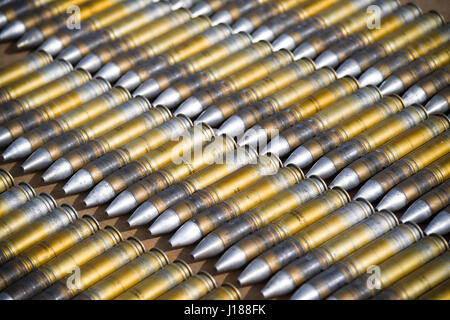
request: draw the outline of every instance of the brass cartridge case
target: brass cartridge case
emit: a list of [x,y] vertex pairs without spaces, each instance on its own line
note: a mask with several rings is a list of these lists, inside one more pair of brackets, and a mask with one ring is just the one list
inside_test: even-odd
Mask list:
[[119,243],[115,246],[81,266],[79,271],[80,277],[75,281],[69,278],[59,280],[41,293],[32,298],[36,300],[67,300],[101,280],[119,268],[141,255],[145,250],[144,245],[137,239],[133,237]]
[[192,271],[188,264],[180,260],[176,260],[142,281],[129,290],[118,296],[115,300],[154,300],[191,276],[192,276]]
[[25,227],[14,233],[4,240],[0,242],[0,264],[2,264],[16,256],[33,245],[43,240],[49,236],[60,230],[75,220],[77,216],[76,210],[66,204],[55,209],[48,214],[37,219]]
[[64,61],[54,61],[54,62],[26,75],[26,77],[20,78],[6,85],[0,89],[0,103],[6,103],[6,102],[19,97],[30,92],[35,89],[44,85],[71,72],[73,68],[71,64]]
[[122,293],[126,291],[146,278],[167,265],[170,262],[164,252],[156,248],[154,248],[149,251],[136,258],[125,265],[102,280],[101,280],[78,295],[73,299],[78,300],[109,300],[113,299]]
[[392,300],[411,300],[416,298],[430,290],[434,287],[447,280],[450,274],[450,252],[448,249],[446,252],[439,256],[395,283],[390,287],[387,288],[372,299],[379,300],[387,299]]
[[50,195],[46,193],[42,193],[37,197],[32,199],[19,208],[8,213],[7,215],[0,218],[0,241],[3,241],[27,225],[32,223],[38,219],[44,216],[54,209],[57,205],[56,201]]
[[186,280],[177,286],[171,289],[159,297],[158,296],[158,300],[197,300],[205,295],[217,287],[215,279],[207,272],[202,271],[195,275],[190,277]]
[[111,226],[108,226],[83,240],[45,264],[40,267],[13,284],[3,291],[0,299],[8,299],[17,300],[28,299],[34,296],[57,281],[69,275],[89,261],[111,248],[122,240],[121,233]]
[[35,109],[55,99],[64,95],[91,80],[91,76],[88,72],[81,70],[75,70],[60,78],[38,88],[16,99],[11,100],[4,104],[0,112],[0,123],[3,123],[20,115],[32,109]]
[[47,53],[43,51],[37,51],[29,54],[25,57],[0,69],[0,87],[4,87],[20,78],[32,73],[41,68],[49,64],[53,61],[52,56]]
[[0,290],[4,289],[27,274],[38,268],[64,252],[81,241],[97,232],[100,227],[96,219],[86,214],[82,219],[78,219],[66,227],[50,236],[43,241],[31,247],[0,267]]

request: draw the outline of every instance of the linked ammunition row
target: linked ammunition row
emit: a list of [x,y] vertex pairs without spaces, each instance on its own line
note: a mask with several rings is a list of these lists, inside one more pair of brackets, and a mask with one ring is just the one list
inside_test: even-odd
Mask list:
[[[261,293],[266,298],[290,294],[292,299],[435,299],[448,298],[448,259],[450,150],[449,131],[450,75],[449,26],[435,10],[425,13],[411,3],[401,6],[397,0],[234,0],[181,0],[154,3],[150,0],[60,0],[53,2],[29,0],[22,8],[11,3],[0,7],[1,40],[22,37],[16,44],[19,48],[39,46],[38,50],[17,62],[0,69],[0,144],[4,161],[26,158],[21,167],[26,173],[46,169],[41,178],[47,183],[62,181],[65,195],[89,191],[82,203],[88,207],[107,203],[106,214],[110,217],[129,214],[126,221],[131,229],[144,224],[151,235],[172,233],[169,242],[173,248],[197,243],[191,254],[194,261],[220,255],[214,266],[217,273],[243,269],[237,281],[242,287],[266,280]],[[0,299],[135,299],[241,299],[239,291],[230,283],[218,284],[212,275],[200,270],[197,274],[182,260],[172,261],[158,248],[147,250],[138,238],[124,239],[114,227],[101,228],[92,216],[81,217],[69,204],[58,204],[48,193],[37,194],[31,185],[15,180],[6,170],[0,170]],[[65,10],[72,5],[79,5],[82,27],[74,30],[65,27]]]

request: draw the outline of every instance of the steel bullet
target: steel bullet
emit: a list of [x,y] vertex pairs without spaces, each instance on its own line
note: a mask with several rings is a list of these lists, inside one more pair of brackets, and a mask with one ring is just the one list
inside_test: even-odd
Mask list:
[[[315,162],[318,158],[366,130],[372,127],[392,115],[397,113],[403,109],[403,104],[395,103],[388,97],[381,100],[373,105],[342,122],[341,124],[326,131],[309,140],[292,152],[285,162],[286,165],[292,163],[302,168],[306,167]],[[313,173],[307,175],[313,175]]]
[[206,123],[210,125],[216,126],[245,106],[272,94],[307,75],[315,71],[314,63],[308,59],[302,59],[292,63],[268,76],[241,90],[219,101],[214,105],[212,105],[202,112],[195,121],[195,123]]
[[[159,71],[153,73],[152,69],[155,67],[148,67],[147,63],[144,64],[145,71],[148,75],[147,80],[142,83],[133,93],[133,95],[142,95],[148,97],[154,97],[163,90],[169,87],[177,81],[194,73],[208,67],[217,62],[247,47],[251,44],[251,37],[247,34],[243,33],[239,33],[230,36],[210,47],[180,62]],[[147,62],[151,63],[151,59]]]
[[[427,114],[422,106],[416,105],[404,109],[398,113],[393,115],[354,138],[326,154],[315,163],[308,173],[320,176],[325,179],[332,176],[340,170],[360,157],[373,150],[377,147],[387,142],[392,138],[420,123],[427,118]],[[401,99],[395,96],[388,97],[398,103],[402,103]],[[347,175],[343,172],[342,181],[346,181]],[[355,176],[351,172],[348,177]],[[390,129],[388,133],[386,127]],[[346,184],[351,182],[345,182]]]
[[181,260],[176,260],[155,273],[146,278],[130,289],[115,298],[115,300],[153,300],[159,297],[168,291],[192,276],[192,271],[188,264]]
[[192,122],[188,118],[182,117],[175,117],[156,127],[148,131],[142,135],[126,143],[120,147],[96,159],[75,173],[63,187],[63,191],[67,194],[71,194],[76,193],[90,189],[92,186],[113,172],[136,159],[140,158],[148,152],[156,149],[162,145],[180,137],[186,130],[192,126]]
[[170,7],[168,3],[165,2],[149,3],[147,6],[134,13],[132,20],[128,15],[99,30],[91,32],[72,41],[68,42],[68,46],[59,53],[57,57],[59,59],[65,60],[73,64],[79,61],[83,57],[101,45],[110,41],[113,41],[128,34],[149,23],[169,13],[170,11]]
[[407,247],[421,239],[423,235],[422,232],[418,226],[409,223],[400,225],[396,229],[363,247],[353,253],[302,285],[291,297],[292,300],[315,300],[325,298],[338,289],[347,284],[365,272],[370,266],[378,265]]
[[[38,22],[34,27],[28,28],[27,26],[26,31],[16,43],[17,48],[24,49],[34,48],[48,38],[56,33],[60,30],[67,27],[67,15],[65,12],[48,19]],[[100,12],[109,8],[120,1],[114,0],[101,0],[99,1],[87,1],[79,6],[78,7],[79,19],[83,24],[90,17]]]
[[75,300],[111,300],[129,289],[168,264],[169,260],[164,252],[157,248],[154,248],[149,251],[142,254],[138,257],[123,266],[108,276],[74,297]]
[[[337,23],[330,26],[324,30],[313,35],[302,41],[298,47],[293,52],[296,59],[307,57],[312,59],[314,58],[325,50],[331,45],[353,34],[358,32],[367,27],[367,22],[374,20],[374,11],[365,9],[364,11],[363,8]],[[399,4],[398,0],[379,0],[372,3],[372,5],[378,9],[377,14],[380,14],[379,18],[382,18],[391,13],[398,8]]]
[[52,211],[57,205],[56,201],[47,193],[43,193],[27,202],[23,205],[0,218],[0,241],[3,241],[16,232]]
[[444,208],[450,204],[450,181],[447,181],[428,192],[412,203],[401,217],[400,220],[404,223],[410,221],[417,223],[422,223],[440,210]]
[[181,227],[172,237],[169,242],[174,247],[189,245],[201,239],[202,237],[233,218],[254,208],[263,202],[270,199],[283,190],[298,183],[303,177],[303,173],[297,168],[293,166],[288,166],[280,169],[277,174],[265,177],[253,185],[243,190],[226,200],[201,212],[195,217],[181,226]]
[[[96,48],[79,62],[76,67],[84,69],[91,72],[96,71],[103,65],[116,57],[120,54],[125,54],[135,48],[143,45],[177,27],[185,23],[189,23],[191,17],[189,11],[185,9],[178,9],[147,24],[137,29],[132,32],[114,40],[103,44]],[[198,21],[204,20],[205,23],[209,24],[208,18],[200,17],[198,18],[192,19]]]
[[434,287],[433,288],[417,298],[419,300],[449,300],[450,298],[450,279],[449,279]]
[[33,9],[35,10],[26,11],[8,24],[1,30],[0,35],[0,41],[7,41],[12,40],[17,38],[28,30],[32,28],[44,20],[47,20],[60,14],[63,13],[72,6],[79,6],[88,1],[86,0],[61,0],[59,1],[51,1],[47,4]]
[[396,211],[402,208],[412,201],[441,183],[450,177],[450,154],[447,154],[410,177],[400,183],[393,188],[382,198],[376,208],[380,210],[384,208],[391,210]]
[[347,75],[358,76],[368,68],[383,58],[391,55],[395,52],[416,41],[425,35],[432,35],[431,33],[443,24],[445,23],[445,19],[435,11],[431,11],[423,15],[408,24],[371,45],[355,53],[343,62],[341,64],[336,71],[339,77],[342,77]]
[[[250,149],[246,150],[239,148],[224,155],[219,155],[215,160],[216,164],[212,164],[194,173],[184,180],[173,185],[151,197],[137,208],[127,221],[129,225],[133,227],[147,223],[179,201],[184,200],[198,190],[203,189],[209,186],[213,183],[233,173],[237,170],[249,163],[253,163],[256,158],[256,152]],[[149,228],[150,233],[155,234],[160,234],[165,232],[165,227],[157,224]]]
[[381,92],[385,95],[395,93],[400,94],[413,85],[422,78],[428,75],[441,67],[446,65],[450,60],[450,45],[448,44],[434,50],[427,55],[412,62],[399,69],[391,75],[384,81],[381,83],[380,88]]
[[[239,137],[244,134],[245,130],[264,118],[273,114],[307,97],[318,90],[327,86],[336,80],[336,74],[334,70],[330,68],[322,68],[296,81],[282,89],[254,104],[248,105],[237,112],[228,119],[219,127],[218,132],[221,134],[227,134],[235,137]],[[238,143],[242,144],[243,140]]]
[[40,217],[10,235],[4,240],[0,242],[0,264],[3,264],[20,253],[58,231],[72,222],[77,218],[77,213],[72,207],[64,203],[61,207],[57,207],[47,214]]
[[[188,97],[197,90],[205,87],[225,78],[230,75],[265,57],[271,53],[272,51],[271,45],[267,42],[259,42],[251,45],[212,65],[207,68],[179,81],[160,93],[158,97],[154,101],[154,105],[163,105],[169,108],[173,108]],[[164,88],[160,85],[160,91]]]
[[[155,149],[148,152],[146,154],[126,165],[125,161],[120,162],[125,166],[105,177],[100,183],[93,188],[82,202],[88,207],[109,201],[117,194],[135,182],[162,168],[172,163],[180,163],[190,160],[191,155],[198,156],[203,150],[202,146],[213,139],[214,133],[210,127],[202,126],[195,126],[190,128],[180,135],[178,139],[174,139],[170,135],[171,140]],[[145,148],[142,144],[139,148]],[[95,172],[98,177],[98,172]]]
[[29,299],[47,288],[57,281],[71,274],[86,263],[114,246],[123,239],[119,231],[113,227],[108,226],[97,232],[91,236],[75,244],[70,248],[25,276],[8,287],[0,293],[0,300],[18,300]]
[[11,188],[14,184],[14,179],[13,177],[7,170],[3,169],[0,168],[0,194],[6,191]]
[[[199,64],[191,59],[195,57],[199,58],[201,52],[205,53],[217,44],[231,36],[231,29],[228,25],[220,24],[212,27],[201,33],[192,37],[173,48],[145,61],[139,63],[138,59],[126,60],[120,59],[109,63],[110,67],[118,70],[121,75],[124,74],[117,82],[114,86],[122,86],[130,90],[132,90],[158,72],[180,62],[180,66],[188,66],[191,62],[195,68]],[[211,63],[209,60],[221,59],[215,55],[209,59],[200,59],[200,63]],[[107,69],[108,64],[103,68]],[[119,63],[123,60],[125,63]]]
[[35,197],[36,194],[32,186],[25,182],[22,182],[17,185],[6,191],[0,194],[0,218],[4,216],[10,212],[20,207],[28,201]]
[[302,256],[332,238],[345,231],[374,213],[374,209],[370,203],[364,200],[357,200],[349,203],[293,235],[286,238],[285,240],[271,248],[253,260],[238,277],[238,282],[242,285],[247,285],[262,281],[286,265]]
[[[240,215],[229,222],[221,226],[205,237],[196,247],[191,254],[195,260],[205,259],[218,254],[222,252],[236,242],[252,232],[262,228],[278,218],[290,212],[292,213],[285,216],[295,216],[296,211],[291,211],[300,208],[304,204],[308,206],[307,202],[317,197],[325,191],[327,185],[320,179],[312,178],[301,181],[295,185],[283,190],[273,197],[255,207],[254,209]],[[222,263],[221,259],[215,266],[216,270],[220,272],[229,269],[228,263]],[[231,249],[230,253],[237,257],[245,258],[243,251],[237,252]],[[318,216],[323,212],[316,208]],[[234,263],[235,258],[230,260]],[[305,222],[310,220],[306,218]]]
[[292,50],[303,41],[314,34],[327,28],[337,23],[354,14],[375,1],[373,0],[369,0],[357,1],[351,0],[349,1],[340,1],[317,15],[302,22],[288,29],[273,41],[274,50],[278,50],[282,48]]
[[[307,19],[316,15],[327,9],[339,1],[334,0],[328,0],[324,1],[309,1],[303,2],[294,8],[270,18],[267,22],[263,23],[259,21],[255,22],[256,17],[254,15],[250,15],[247,17],[243,17],[240,21],[247,19],[251,22],[251,26],[256,29],[252,34],[254,41],[260,41],[262,40],[269,41],[273,40],[287,29],[302,22]],[[266,18],[265,12],[262,17]],[[236,25],[240,22],[238,21]]]
[[426,58],[434,50],[444,45],[448,41],[450,40],[449,31],[450,26],[446,24],[427,34],[407,47],[400,50],[382,59],[362,73],[358,80],[361,86],[374,85],[378,85],[383,81],[403,67],[407,66],[412,69],[412,64],[416,65],[420,62],[413,62],[425,56]]
[[27,75],[32,73],[45,66],[50,64],[53,61],[52,56],[45,52],[41,51],[36,51],[29,54],[23,58],[15,62],[9,64],[5,66],[0,69],[0,87],[4,87],[9,84]]
[[6,85],[0,89],[0,103],[5,103],[11,100],[19,97],[50,82],[63,76],[72,71],[72,65],[64,61],[54,61],[54,62],[26,75],[27,76],[18,79]]
[[195,275],[190,277],[186,280],[157,298],[159,300],[197,300],[204,296],[218,286],[214,278],[208,272],[202,271]]
[[198,213],[213,206],[220,202],[249,187],[265,176],[275,174],[279,168],[279,161],[277,158],[268,156],[258,156],[256,164],[253,160],[247,165],[241,168],[207,187],[197,191],[185,200],[176,203],[162,213],[149,228],[151,235],[166,233],[171,231],[178,227],[183,223],[193,217]]
[[[359,112],[365,110],[378,100],[381,99],[381,94],[376,87],[367,87],[361,89],[350,96],[342,98],[330,106],[312,115],[306,119],[300,118],[301,121],[294,120],[294,125],[288,128],[272,138],[272,139],[262,151],[264,153],[270,152],[281,156],[285,155],[295,148],[314,136],[338,124]],[[392,98],[394,103],[401,103],[400,99]],[[302,117],[302,112],[299,116]],[[399,100],[398,102],[394,101]]]
[[4,123],[29,111],[30,110],[35,109],[51,101],[68,93],[91,80],[91,75],[87,72],[83,70],[74,70],[66,75],[47,84],[35,89],[32,91],[20,97],[7,102],[1,106],[0,117],[0,123]]
[[359,89],[357,81],[351,77],[345,77],[331,83],[330,85],[316,91],[307,98],[300,101],[260,121],[255,125],[246,131],[239,141],[242,144],[265,146],[267,142],[281,131],[325,108],[331,105],[346,96],[353,94]]
[[387,299],[392,300],[413,300],[445,281],[450,277],[450,252],[448,249],[447,251],[418,269],[404,277],[372,298],[375,300],[383,300]]
[[450,88],[448,85],[447,87],[436,94],[427,102],[424,106],[428,113],[446,113],[449,111],[450,99]]
[[81,28],[73,30],[75,29],[64,28],[41,44],[38,49],[45,51],[54,56],[74,41],[87,35],[110,25],[121,19],[130,19],[130,15],[133,14],[133,19],[130,20],[138,21],[139,12],[143,10],[147,6],[153,2],[153,0],[123,0],[109,8],[84,21]]
[[[167,121],[171,118],[171,114],[169,110],[162,106],[158,106],[153,108],[120,126],[111,130],[107,133],[96,139],[90,141],[85,144],[73,149],[54,162],[41,176],[44,182],[49,183],[62,180],[70,176],[75,172],[86,164],[119,147]],[[60,156],[59,151],[57,156],[51,153],[53,161]]]
[[75,281],[69,278],[65,278],[57,281],[41,293],[33,297],[34,300],[68,300],[106,277],[124,265],[141,255],[146,250],[141,241],[133,237],[123,241],[117,244],[117,245],[96,257],[80,267],[79,274],[79,278]]
[[10,144],[2,154],[3,159],[8,161],[14,159],[22,158],[30,154],[35,150],[43,145],[52,138],[63,134],[103,114],[130,99],[131,95],[128,91],[122,88],[113,88],[100,96],[93,99],[45,123],[34,129],[27,132]]
[[425,102],[436,93],[444,88],[450,84],[450,69],[445,67],[437,70],[432,73],[428,76],[419,81],[408,89],[402,96],[405,105],[420,104]]
[[215,25],[222,23],[231,24],[238,19],[247,12],[269,1],[267,0],[236,0],[226,4],[223,8],[214,14],[211,18],[212,24]]
[[[300,257],[289,264],[274,275],[264,287],[261,292],[265,298],[269,298],[289,293],[306,281],[353,252],[361,248],[387,233],[390,238],[391,236],[388,232],[393,229],[398,225],[398,221],[394,214],[386,211],[376,213],[326,242],[318,247],[313,249],[308,253]],[[400,231],[395,231],[394,235],[398,233]]]
[[[53,161],[72,149],[103,135],[109,132],[110,129],[120,126],[129,121],[147,112],[151,109],[151,105],[149,101],[142,97],[138,97],[129,100],[85,123],[80,126],[50,140],[43,146],[34,151],[21,166],[25,172],[40,170],[48,167]],[[155,116],[161,115],[157,112],[154,112]]]
[[425,237],[396,254],[379,265],[379,277],[373,282],[373,274],[369,272],[360,276],[347,285],[330,295],[327,299],[336,300],[358,300],[367,299],[375,295],[384,288],[388,287],[405,276],[419,268],[431,260],[445,252],[449,247],[447,242],[443,237],[436,235]]
[[183,114],[191,118],[196,116],[209,106],[229,95],[235,92],[251,85],[257,81],[262,79],[293,62],[293,54],[286,50],[282,50],[277,52],[273,53],[234,73],[222,80],[218,81],[214,84],[209,85],[209,86],[194,93],[182,103],[180,105],[174,112],[174,115]]
[[240,293],[238,289],[230,283],[224,283],[219,287],[213,290],[209,293],[201,298],[201,300],[241,300],[242,298]]
[[40,107],[31,110],[19,116],[8,121],[1,126],[0,127],[0,146],[6,146],[12,142],[15,139],[21,136],[26,132],[43,124],[48,121],[68,112],[108,91],[111,87],[109,83],[102,79],[94,79]]
[[[324,192],[316,198],[308,201],[299,206],[293,211],[288,212],[283,215],[271,217],[264,217],[264,215],[258,215],[251,217],[252,221],[250,223],[249,214],[243,214],[240,219],[248,218],[248,222],[252,227],[250,231],[256,231],[250,234],[229,248],[221,257],[215,265],[215,269],[219,272],[234,270],[246,265],[249,261],[265,251],[308,226],[340,208],[350,201],[350,197],[345,191],[338,189],[333,189]],[[250,228],[241,223],[241,227],[248,230]],[[263,223],[259,222],[259,219],[263,220]]]
[[369,46],[375,42],[391,34],[411,22],[422,14],[421,10],[415,5],[411,3],[408,3],[383,18],[380,23],[381,25],[375,28],[365,28],[364,30],[343,39],[332,45],[315,59],[315,62],[318,68],[326,66],[335,67],[337,66],[356,52]]
[[92,216],[86,215],[78,219],[64,228],[50,236],[43,241],[26,250],[0,267],[0,290],[2,290],[34,270],[38,268],[64,252],[84,239],[89,237],[99,230],[99,223]]
[[428,235],[432,234],[436,234],[447,235],[450,231],[450,213],[449,207],[447,207],[439,213],[432,220],[425,229],[426,230],[424,232]]
[[403,151],[399,155],[400,159],[395,161],[393,164],[371,177],[359,190],[355,195],[355,198],[363,198],[372,202],[376,200],[397,184],[416,173],[436,160],[450,152],[450,132],[448,130],[433,138],[421,146],[402,157]]

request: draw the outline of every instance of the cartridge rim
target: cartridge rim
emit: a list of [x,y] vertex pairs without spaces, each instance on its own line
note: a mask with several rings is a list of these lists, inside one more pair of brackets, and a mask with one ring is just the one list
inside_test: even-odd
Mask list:
[[288,164],[288,165],[284,167],[292,169],[291,171],[295,174],[297,181],[303,180],[305,177],[305,176],[302,169],[300,169],[297,165],[293,164]]
[[173,261],[174,265],[176,263],[180,264],[185,268],[180,268],[184,270],[181,270],[186,273],[188,277],[192,276],[193,274],[192,268],[190,267],[188,263],[181,259],[177,259]]
[[131,243],[137,249],[138,255],[140,255],[146,251],[145,245],[143,244],[141,240],[136,237],[132,236],[130,236],[125,240]]
[[95,232],[99,230],[100,228],[100,224],[96,218],[91,215],[87,214],[86,214],[82,216],[82,219],[86,219],[84,220],[88,221],[89,225],[92,226],[92,230]]
[[115,236],[118,241],[123,241],[123,237],[121,233],[116,227],[109,225],[108,225],[104,227],[105,230],[109,230]]
[[229,287],[233,293],[235,293],[237,298],[239,299],[237,300],[242,300],[242,296],[238,288],[231,283],[229,282],[224,282],[222,285],[222,287]]
[[383,213],[388,215],[392,218],[394,223],[395,223],[395,226],[398,226],[400,223],[397,217],[392,211],[385,209],[382,210],[378,212],[381,213]]
[[[325,181],[319,176],[313,175],[308,178],[310,179],[318,180],[319,184],[320,183],[324,190],[328,190],[329,189]],[[346,197],[350,198],[347,193]],[[342,190],[346,192],[343,188]]]
[[199,275],[205,275],[209,281],[208,281],[209,283],[207,284],[211,284],[211,287],[209,289],[210,291],[216,288],[217,288],[217,282],[214,278],[209,272],[205,271],[200,271],[196,274]]
[[[56,207],[58,205],[55,199],[48,193],[44,192],[40,194],[39,193],[39,197],[41,197],[49,209],[51,210]],[[75,210],[74,208],[73,210]]]
[[20,182],[17,186],[26,193],[28,199],[34,198],[36,195],[36,193],[34,189],[31,185],[26,182]]
[[8,187],[12,187],[10,186],[14,185],[14,179],[13,177],[7,170],[3,169],[0,168],[0,177]]
[[73,219],[74,220],[78,218],[78,214],[75,208],[74,208],[70,205],[66,203],[65,203],[60,206],[60,207],[63,211],[69,214]]

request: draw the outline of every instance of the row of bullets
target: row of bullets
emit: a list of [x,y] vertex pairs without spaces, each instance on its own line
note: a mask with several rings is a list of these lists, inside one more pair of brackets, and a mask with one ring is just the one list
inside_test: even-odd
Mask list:
[[76,210],[66,204],[58,205],[49,194],[43,193],[37,196],[32,187],[25,183],[21,183],[0,194],[0,205],[1,209],[0,226],[0,300],[34,299],[47,300],[79,299],[83,300],[138,299],[191,300],[199,299],[218,300],[234,300],[241,299],[240,293],[233,285],[226,283],[219,287],[215,279],[208,272],[201,271],[195,275],[189,265],[181,260],[170,261],[164,252],[157,248],[147,251],[141,241],[132,237],[124,241],[120,232],[110,225],[101,229],[96,219],[88,215],[79,218]]
[[[410,299],[448,296],[448,242],[442,239],[450,230],[448,179],[450,174],[449,97],[450,70],[449,27],[437,12],[424,13],[412,3],[400,6],[397,0],[345,0],[341,1],[285,0],[264,1],[188,0],[161,2],[131,0],[97,2],[58,0],[23,10],[8,3],[0,7],[0,18],[10,23],[0,32],[0,39],[20,38],[17,47],[41,47],[27,57],[0,70],[0,145],[6,148],[1,157],[6,161],[28,157],[22,165],[26,173],[46,169],[41,178],[48,184],[70,178],[62,189],[67,195],[92,189],[83,201],[87,207],[111,202],[105,211],[110,217],[132,213],[127,221],[130,227],[146,225],[153,236],[176,231],[169,241],[173,247],[187,246],[201,240],[192,252],[193,259],[204,259],[224,253],[215,266],[218,273],[245,267],[238,280],[242,286],[271,278],[261,292],[266,298],[294,292],[293,299],[365,299],[369,298]],[[180,260],[168,265],[167,257],[158,256],[159,265],[138,278],[134,274],[145,249],[137,239],[119,240],[96,258],[80,267],[82,276],[74,285],[68,269],[59,274],[60,263],[47,268],[46,261],[11,278],[0,297],[15,299],[114,299],[191,299],[219,297],[239,298],[239,292],[230,284],[217,289],[215,280],[207,273],[193,274],[188,265]],[[0,172],[5,193],[0,195],[0,262],[6,265],[38,243],[79,221],[75,209],[65,205],[59,207],[49,194],[36,195],[31,186],[23,183],[15,186],[11,175]],[[79,5],[83,28],[67,31],[65,11],[72,5]],[[381,272],[376,281],[366,273],[374,266]],[[425,236],[416,223],[426,223]],[[359,187],[353,199],[346,192]],[[391,212],[405,211],[399,220]],[[170,286],[160,278],[170,277]]]

